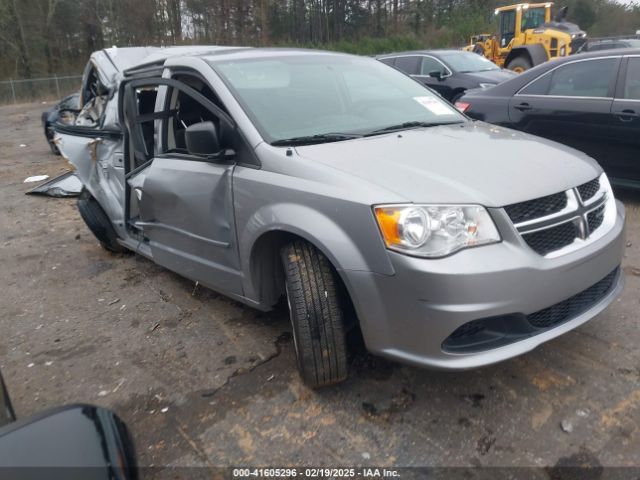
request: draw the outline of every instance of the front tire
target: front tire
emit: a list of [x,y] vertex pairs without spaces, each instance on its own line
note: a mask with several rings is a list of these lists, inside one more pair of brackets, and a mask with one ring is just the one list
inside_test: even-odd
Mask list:
[[103,248],[114,253],[123,253],[128,250],[118,243],[118,236],[108,217],[96,199],[85,189],[83,189],[78,199],[78,208],[83,219],[88,227],[100,243]]
[[336,275],[327,258],[312,245],[299,239],[287,245],[280,251],[284,269],[287,295],[298,369],[304,383],[311,388],[318,388],[338,383],[346,379],[348,375],[346,336],[343,312],[337,287]]

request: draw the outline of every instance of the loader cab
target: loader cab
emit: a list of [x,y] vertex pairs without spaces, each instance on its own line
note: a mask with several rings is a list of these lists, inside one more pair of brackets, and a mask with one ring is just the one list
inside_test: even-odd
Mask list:
[[515,46],[525,43],[524,39],[520,37],[528,30],[535,30],[551,20],[551,11],[552,3],[536,4],[523,3],[499,8],[495,10],[495,14],[498,16],[500,49],[507,49],[513,40]]

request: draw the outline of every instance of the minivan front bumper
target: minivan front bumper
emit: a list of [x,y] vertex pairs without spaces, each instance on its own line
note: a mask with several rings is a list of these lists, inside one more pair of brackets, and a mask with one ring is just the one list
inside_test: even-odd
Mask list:
[[[368,350],[375,354],[419,366],[452,370],[473,368],[498,362],[524,353],[588,321],[607,307],[623,289],[623,273],[616,271],[620,266],[625,246],[625,214],[623,205],[616,201],[617,209],[615,222],[608,232],[595,241],[567,254],[553,258],[544,258],[529,248],[515,229],[502,228],[503,239],[500,243],[465,250],[441,259],[416,258],[388,251],[396,274],[391,276],[359,271],[340,271],[351,295]],[[451,352],[442,345],[460,326],[479,319],[510,318],[522,319],[579,295],[610,275],[612,280],[602,295],[575,314],[549,328],[535,329],[495,348],[479,349],[468,352]]]

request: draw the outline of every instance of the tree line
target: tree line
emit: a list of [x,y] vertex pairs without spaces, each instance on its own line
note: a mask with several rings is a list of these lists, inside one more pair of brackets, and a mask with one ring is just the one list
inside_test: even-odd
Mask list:
[[[92,51],[111,46],[203,44],[261,46],[299,46],[325,48],[363,54],[371,54],[414,48],[458,47],[464,45],[473,33],[494,32],[497,28],[493,12],[495,7],[515,2],[500,0],[0,0],[0,78],[32,78],[42,76],[80,73]],[[623,4],[610,0],[560,0],[556,6],[569,6],[568,20],[577,23],[592,36],[631,34],[640,29],[640,3]]]

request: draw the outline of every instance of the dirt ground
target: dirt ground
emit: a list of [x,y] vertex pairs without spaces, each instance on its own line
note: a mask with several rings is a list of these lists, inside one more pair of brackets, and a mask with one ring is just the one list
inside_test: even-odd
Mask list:
[[352,361],[350,379],[344,384],[315,393],[301,385],[295,370],[289,323],[284,311],[262,314],[183,279],[135,255],[112,255],[101,249],[79,217],[74,199],[58,199],[24,195],[34,184],[22,183],[27,176],[41,174],[56,175],[68,169],[63,159],[50,153],[40,127],[40,114],[48,105],[31,104],[0,108],[0,292],[0,365],[19,417],[66,403],[89,402],[113,409],[128,423],[135,439],[141,465],[170,466],[291,465],[462,466],[548,466],[578,463],[599,466],[640,466],[640,330],[638,320],[640,281],[640,193],[618,192],[627,207],[628,241],[624,263],[626,287],[619,300],[594,320],[524,356],[491,367],[460,373],[434,372],[395,364],[360,353]]

